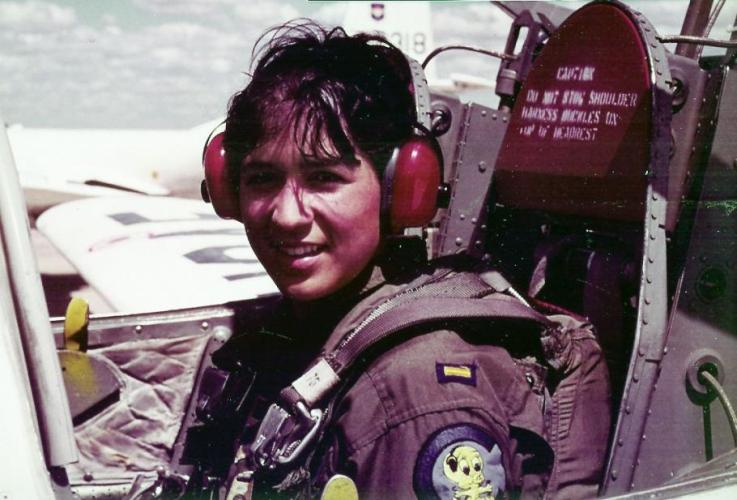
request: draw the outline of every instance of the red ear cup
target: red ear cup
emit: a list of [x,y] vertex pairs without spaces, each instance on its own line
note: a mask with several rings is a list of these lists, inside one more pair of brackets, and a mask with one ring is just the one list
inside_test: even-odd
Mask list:
[[207,145],[203,157],[203,164],[205,171],[205,181],[209,198],[217,215],[223,218],[240,220],[239,196],[229,180],[227,162],[223,145],[224,133],[221,132],[214,136]]
[[390,227],[393,232],[398,232],[407,227],[417,227],[427,225],[436,214],[438,193],[442,180],[442,160],[439,155],[437,147],[428,138],[416,137],[406,142],[395,151],[385,171],[383,187],[384,189],[382,206],[385,214],[388,214]]

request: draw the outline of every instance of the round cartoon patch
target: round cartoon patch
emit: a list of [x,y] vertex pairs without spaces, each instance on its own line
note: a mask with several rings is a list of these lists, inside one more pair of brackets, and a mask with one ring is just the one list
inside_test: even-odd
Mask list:
[[505,490],[506,477],[503,465],[501,449],[490,435],[479,427],[465,424],[446,427],[430,437],[421,450],[415,465],[413,481],[416,495],[422,499],[429,498],[463,500],[492,499]]

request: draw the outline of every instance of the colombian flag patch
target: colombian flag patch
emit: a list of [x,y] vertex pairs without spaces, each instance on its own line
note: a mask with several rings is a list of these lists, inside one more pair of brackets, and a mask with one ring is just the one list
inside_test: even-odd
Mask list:
[[436,373],[438,382],[442,384],[453,382],[463,383],[467,385],[476,386],[476,364],[441,363],[436,361]]

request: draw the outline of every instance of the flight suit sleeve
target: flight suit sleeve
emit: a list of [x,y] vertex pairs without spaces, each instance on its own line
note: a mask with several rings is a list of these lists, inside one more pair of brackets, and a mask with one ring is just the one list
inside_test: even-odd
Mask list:
[[542,400],[535,395],[519,366],[506,351],[498,347],[469,345],[452,332],[443,331],[412,339],[392,349],[366,370],[336,408],[334,442],[329,452],[332,471],[347,474],[356,482],[361,498],[490,498],[504,496],[504,492],[519,491],[522,484],[519,444],[513,433],[515,428],[522,428],[531,435],[541,436],[543,424]]

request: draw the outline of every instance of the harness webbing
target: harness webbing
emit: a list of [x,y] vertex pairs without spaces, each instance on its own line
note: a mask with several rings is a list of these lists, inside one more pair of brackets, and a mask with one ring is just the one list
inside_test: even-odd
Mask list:
[[423,297],[411,298],[384,313],[371,322],[357,335],[341,349],[327,355],[327,360],[340,377],[356,360],[364,352],[379,342],[398,332],[421,324],[447,320],[452,321],[463,319],[482,319],[486,318],[530,320],[549,327],[552,323],[545,317],[511,297],[499,295],[476,299],[449,297]]
[[281,393],[281,397],[291,405],[301,402],[311,406],[333,389],[342,377],[367,350],[393,335],[418,325],[444,321],[454,322],[463,319],[499,319],[532,321],[546,328],[554,325],[547,317],[512,297],[499,293],[474,274],[460,273],[445,280],[422,284],[415,288],[410,288],[392,297],[378,307],[354,329],[346,335],[334,350],[323,355],[314,366]]
[[356,362],[368,350],[385,340],[414,326],[437,322],[441,324],[466,319],[498,319],[530,321],[546,330],[554,326],[553,322],[518,299],[498,292],[509,289],[509,284],[498,275],[483,276],[472,273],[462,272],[451,276],[447,273],[419,279],[372,310],[360,324],[346,335],[333,350],[325,354],[308,370],[279,394],[283,404],[272,404],[262,422],[250,450],[261,467],[273,468],[293,464],[329,420],[331,411],[318,407],[318,402],[334,392]]

